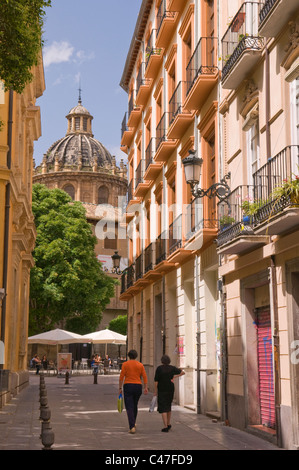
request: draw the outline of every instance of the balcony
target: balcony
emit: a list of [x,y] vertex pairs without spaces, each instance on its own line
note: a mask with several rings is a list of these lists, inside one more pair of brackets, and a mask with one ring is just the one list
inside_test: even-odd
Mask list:
[[270,237],[255,234],[253,227],[254,223],[253,215],[247,215],[243,212],[245,207],[250,207],[250,203],[254,198],[255,186],[241,185],[231,192],[226,201],[220,203],[218,207],[220,230],[217,239],[217,253],[223,255],[231,254],[240,255],[251,251],[261,247],[268,243]]
[[218,81],[219,74],[217,54],[217,38],[211,37],[202,37],[198,43],[192,56],[187,66],[186,71],[187,84],[186,97],[184,107],[190,110],[200,110],[203,104]]
[[188,2],[187,0],[168,0],[168,10],[171,12],[177,12],[182,13]]
[[175,263],[170,263],[172,262],[167,261],[168,251],[168,231],[164,231],[157,237],[155,245],[155,272],[157,273],[164,274],[175,268]]
[[139,163],[135,172],[135,188],[134,197],[144,197],[147,191],[150,189],[151,185],[149,181],[144,181],[143,177],[144,173],[145,161],[143,158]]
[[154,181],[157,177],[161,171],[163,167],[163,163],[155,162],[153,157],[156,149],[155,147],[155,143],[156,139],[152,137],[146,149],[145,154],[145,172],[143,177],[144,181],[149,181],[154,182]]
[[203,205],[201,199],[195,199],[186,207],[185,222],[185,228],[186,236],[185,249],[192,252],[195,251],[199,251],[203,247],[215,240],[217,238],[218,228],[218,219],[203,219]]
[[145,106],[150,96],[151,88],[152,88],[153,80],[148,78],[145,78],[145,63],[142,63],[139,69],[136,82],[136,106]]
[[135,93],[135,91],[133,91],[130,98],[128,110],[128,115],[127,126],[130,128],[136,128],[141,118],[142,114],[142,107],[140,106],[136,106],[134,99]]
[[156,47],[161,48],[166,48],[168,45],[175,30],[175,26],[179,15],[178,12],[173,11],[169,11],[169,10],[166,6],[167,0],[162,0],[158,11],[156,20],[157,22],[157,32]]
[[167,134],[169,118],[169,113],[164,113],[156,129],[156,152],[154,156],[154,162],[161,162],[165,163],[178,145],[178,140],[167,140]]
[[181,263],[187,260],[191,255],[192,251],[183,248],[183,228],[182,223],[183,217],[180,215],[170,224],[168,233],[169,235],[168,243],[167,260],[169,263],[174,264]]
[[241,7],[233,19],[222,40],[222,87],[225,89],[236,89],[239,85],[246,77],[252,68],[260,58],[263,45],[263,38],[259,37],[258,24],[260,2],[245,2]]
[[126,112],[123,119],[122,123],[121,132],[121,147],[126,147],[130,146],[132,140],[134,135],[134,131],[133,129],[128,127],[127,122],[127,112]]
[[154,270],[155,262],[155,254],[154,245],[156,244],[151,243],[145,248],[144,253],[144,274],[143,279],[149,281],[154,282],[160,279],[162,275]]
[[194,113],[189,112],[183,105],[185,100],[187,83],[181,81],[176,88],[169,102],[169,128],[167,134],[168,139],[180,139],[184,134],[193,121]]
[[277,192],[277,188],[283,188],[288,181],[293,181],[295,187],[299,190],[298,174],[299,162],[299,146],[289,146],[273,157],[253,175],[255,187],[255,199],[258,204],[254,219],[255,227],[255,233],[259,234],[274,235],[281,235],[294,229],[299,227],[299,197],[293,199],[292,195],[285,192]]
[[161,67],[163,63],[163,59],[164,49],[155,47],[156,39],[156,30],[153,30],[146,46],[146,51],[145,74],[145,79],[154,79],[156,78]]
[[267,38],[276,37],[281,30],[287,23],[291,18],[298,8],[298,0],[262,0],[262,3],[259,15],[259,34]]

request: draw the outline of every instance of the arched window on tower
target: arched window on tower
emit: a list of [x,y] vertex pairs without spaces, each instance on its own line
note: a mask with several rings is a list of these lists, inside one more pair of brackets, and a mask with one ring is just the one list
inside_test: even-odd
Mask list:
[[108,188],[105,186],[101,186],[98,190],[98,204],[108,204],[109,192]]
[[75,198],[75,189],[73,185],[69,184],[68,184],[64,186],[63,189],[72,199],[73,201]]

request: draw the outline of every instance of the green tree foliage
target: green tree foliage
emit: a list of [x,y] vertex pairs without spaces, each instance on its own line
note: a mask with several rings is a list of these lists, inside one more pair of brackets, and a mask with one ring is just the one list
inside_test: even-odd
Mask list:
[[5,85],[5,90],[12,89],[18,93],[22,92],[26,84],[32,80],[32,74],[31,70],[33,66],[38,64],[40,58],[42,43],[43,45],[42,36],[45,12],[45,8],[51,6],[51,0],[0,0],[0,77],[3,81]]
[[30,292],[30,307],[29,330],[30,335],[51,329],[58,324],[71,331],[84,334],[95,330],[102,318],[102,312],[114,294],[116,281],[104,273],[95,253],[96,238],[93,236],[90,224],[86,220],[85,210],[80,202],[73,202],[68,194],[58,189],[49,189],[43,185],[37,184],[33,186],[33,201],[32,205],[37,233],[36,246],[33,254],[36,265],[31,269]]
[[108,329],[112,331],[114,331],[123,335],[127,335],[127,315],[119,315],[119,316],[109,322]]

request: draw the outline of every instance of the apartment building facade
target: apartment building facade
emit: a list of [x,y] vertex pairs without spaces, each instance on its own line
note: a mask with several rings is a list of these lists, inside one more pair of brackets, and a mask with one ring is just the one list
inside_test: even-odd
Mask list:
[[[293,196],[292,190],[298,188],[299,158],[298,122],[299,58],[299,6],[297,1],[268,0],[259,2],[223,1],[220,12],[221,60],[222,64],[220,112],[221,117],[222,153],[221,157],[226,171],[231,173],[230,184],[231,192],[225,204],[219,205],[219,222],[223,221],[217,239],[217,252],[220,257],[219,275],[224,285],[227,340],[227,379],[226,396],[228,420],[234,426],[259,431],[285,448],[298,448],[298,368],[296,356],[299,275],[298,271],[299,239],[298,198]],[[224,219],[230,224],[224,227]]]
[[129,237],[129,268],[123,275],[121,298],[128,301],[128,345],[137,349],[147,370],[152,386],[155,369],[159,364],[162,353],[168,353],[174,365],[184,368],[186,374],[177,386],[177,401],[191,408],[220,413],[220,384],[218,354],[219,348],[220,306],[217,285],[218,262],[214,240],[217,234],[216,200],[206,198],[193,200],[190,185],[186,183],[182,161],[189,155],[189,151],[206,152],[207,156],[203,163],[204,184],[208,186],[218,180],[218,103],[217,2],[168,1],[143,1],[120,84],[128,93],[128,110],[123,121],[121,147],[128,156],[129,186],[126,220]]
[[30,273],[33,263],[32,252],[34,248],[36,233],[31,205],[32,197],[33,151],[34,141],[40,137],[41,131],[40,108],[36,104],[37,98],[41,96],[45,87],[42,59],[38,65],[33,68],[33,81],[26,86],[22,94],[18,94],[13,91],[5,91],[0,83],[0,119],[2,123],[0,134],[0,217],[1,221],[0,232],[0,389],[0,407],[29,383],[27,364],[27,351]]
[[[286,448],[296,448],[298,444],[298,367],[296,355],[299,275],[298,262],[298,203],[292,199],[292,188],[298,188],[298,89],[299,49],[298,6],[294,0],[238,1],[189,0],[142,1],[121,82],[128,95],[128,109],[122,125],[121,149],[127,154],[129,171],[128,202],[125,215],[129,248],[129,266],[122,276],[122,299],[128,301],[128,345],[137,349],[152,382],[155,369],[163,352],[169,354],[174,365],[184,368],[186,374],[177,385],[176,398],[178,403],[203,413],[218,416],[232,426],[258,434]],[[195,155],[199,175],[187,182],[185,173],[191,157]]]

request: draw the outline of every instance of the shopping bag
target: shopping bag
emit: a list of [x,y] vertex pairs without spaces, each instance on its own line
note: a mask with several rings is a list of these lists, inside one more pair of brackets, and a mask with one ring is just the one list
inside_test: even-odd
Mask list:
[[118,404],[117,402],[118,409],[118,411],[120,414],[123,410],[123,397],[121,392],[118,398]]
[[157,404],[157,396],[153,396],[149,409],[149,412],[154,412],[154,410]]

